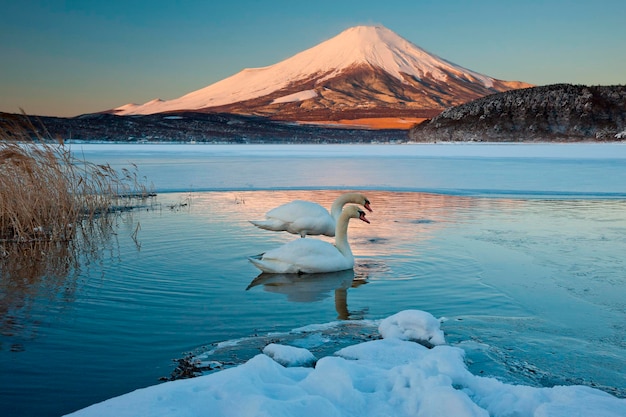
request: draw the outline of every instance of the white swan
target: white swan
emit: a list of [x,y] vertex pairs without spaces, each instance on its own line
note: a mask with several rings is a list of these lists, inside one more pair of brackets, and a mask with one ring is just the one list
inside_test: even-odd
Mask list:
[[263,229],[275,231],[286,231],[293,234],[297,234],[304,238],[307,235],[325,235],[331,237],[335,236],[335,228],[337,220],[341,214],[343,206],[348,203],[360,204],[372,213],[369,200],[363,194],[357,193],[347,193],[338,197],[333,203],[331,207],[330,214],[326,209],[320,205],[309,201],[299,200],[295,200],[277,207],[267,212],[265,220],[249,221],[254,225]]
[[325,241],[314,239],[297,239],[277,248],[256,256],[248,258],[256,267],[267,273],[276,273],[283,274],[296,273],[300,274],[307,273],[320,273],[340,271],[354,268],[354,258],[347,239],[348,222],[352,218],[358,218],[366,223],[370,223],[365,214],[359,207],[351,205],[345,207],[337,222],[334,245]]

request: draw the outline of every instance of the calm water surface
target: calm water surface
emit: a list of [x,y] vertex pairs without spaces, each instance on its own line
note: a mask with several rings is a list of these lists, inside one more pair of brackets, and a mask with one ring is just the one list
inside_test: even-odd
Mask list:
[[[14,265],[12,276],[3,276],[0,291],[0,408],[6,416],[57,416],[171,377],[177,359],[189,352],[205,359],[237,364],[251,357],[268,339],[294,342],[321,351],[332,351],[340,339],[356,339],[376,333],[374,323],[357,335],[344,330],[306,335],[307,340],[293,341],[291,330],[310,324],[382,318],[404,309],[422,309],[444,319],[447,342],[464,347],[471,371],[529,385],[587,384],[626,398],[626,264],[626,157],[622,147],[600,156],[597,146],[568,156],[554,147],[519,147],[513,154],[476,147],[468,148],[422,148],[421,155],[398,154],[382,146],[374,152],[331,147],[311,152],[242,148],[211,153],[204,147],[141,152],[130,148],[97,147],[84,151],[86,158],[118,166],[132,160],[160,192],[154,207],[121,219],[104,247],[84,256],[79,267],[42,269],[43,254],[33,254],[34,261]],[[348,236],[357,259],[355,270],[306,279],[290,276],[262,276],[245,258],[289,241],[294,236],[257,229],[247,221],[263,217],[266,210],[293,199],[314,200],[328,207],[339,193],[361,188],[372,202],[371,224],[352,222]],[[216,343],[237,340],[237,347],[216,352]]]

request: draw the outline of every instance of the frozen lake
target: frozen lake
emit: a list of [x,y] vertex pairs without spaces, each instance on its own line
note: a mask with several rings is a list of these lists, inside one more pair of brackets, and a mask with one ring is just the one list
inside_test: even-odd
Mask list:
[[[626,397],[626,273],[626,144],[524,145],[456,144],[436,145],[131,145],[71,144],[73,151],[85,159],[119,168],[134,164],[158,193],[159,209],[134,213],[131,221],[119,223],[116,236],[74,273],[52,279],[44,274],[1,278],[0,303],[2,334],[0,338],[0,407],[7,416],[61,415],[142,387],[158,384],[161,377],[169,377],[179,359],[188,353],[229,366],[247,361],[269,342],[299,343],[316,352],[330,353],[347,343],[371,337],[365,325],[356,333],[309,334],[298,342],[291,329],[340,320],[380,319],[405,309],[418,309],[446,319],[442,324],[448,343],[465,349],[471,373],[495,376],[507,382],[538,386],[582,384],[595,387],[622,398]],[[295,238],[290,235],[259,230],[248,222],[283,202],[306,198],[328,207],[339,193],[360,189],[372,202],[371,224],[350,224],[349,238],[357,260],[354,271],[304,280],[281,276],[246,289],[259,274],[246,258]],[[215,349],[221,341],[231,348]],[[140,223],[136,241],[131,237]]]
[[72,150],[90,160],[110,163],[115,167],[129,166],[130,162],[139,164],[141,171],[159,192],[188,191],[295,189],[377,189],[477,195],[518,195],[525,194],[602,195],[622,197],[625,192],[626,143],[614,144],[483,144],[345,145],[126,145],[72,144]]

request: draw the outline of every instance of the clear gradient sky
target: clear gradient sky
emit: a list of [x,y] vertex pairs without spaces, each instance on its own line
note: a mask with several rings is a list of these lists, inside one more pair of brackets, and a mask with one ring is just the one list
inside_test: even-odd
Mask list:
[[519,1],[497,0],[474,1],[464,0],[322,0],[308,1],[180,0],[0,0],[0,111],[17,113],[21,107],[28,114],[68,117],[110,109],[130,102],[143,103],[154,98],[173,99],[211,84],[246,68],[271,65],[332,37],[351,26],[380,24],[428,51],[461,66],[502,80],[517,80],[539,85],[562,83],[594,85],[626,84],[626,0],[533,0]]

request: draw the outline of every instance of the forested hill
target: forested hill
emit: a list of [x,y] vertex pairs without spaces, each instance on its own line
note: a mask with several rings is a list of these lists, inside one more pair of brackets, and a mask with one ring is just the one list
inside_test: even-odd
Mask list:
[[563,84],[557,84],[509,91],[491,95],[457,106],[449,108],[436,117],[413,127],[409,133],[410,139],[419,142],[459,141],[518,142],[546,141],[551,142],[600,141],[615,141],[626,140],[626,86],[590,86]]
[[14,114],[0,113],[0,128],[10,121],[20,121],[22,125],[30,126],[29,119],[36,131],[45,137],[90,141],[133,142],[162,142],[235,143],[343,143],[406,142],[408,138],[407,131],[398,129],[374,130],[324,127],[315,125],[304,125],[276,122],[262,117],[227,114],[186,112],[133,116],[118,116],[110,114],[90,114],[69,118],[63,118],[39,116],[25,116]]

